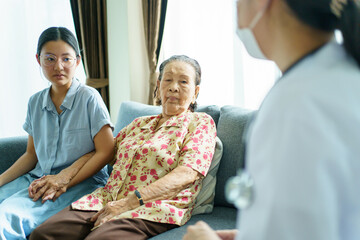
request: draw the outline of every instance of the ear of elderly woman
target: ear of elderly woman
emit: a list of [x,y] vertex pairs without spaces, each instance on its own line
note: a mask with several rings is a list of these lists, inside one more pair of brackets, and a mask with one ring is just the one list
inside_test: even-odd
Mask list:
[[[162,106],[162,113],[156,116],[140,117],[119,132],[115,140],[115,151],[113,171],[106,185],[83,197],[38,227],[32,234],[30,239],[40,239],[44,236],[60,236],[65,239],[76,236],[80,238],[91,237],[104,239],[113,234],[134,238],[145,235],[150,237],[184,224],[190,219],[192,210],[195,204],[195,199],[201,188],[202,178],[207,174],[215,148],[216,127],[214,122],[210,116],[204,113],[196,113],[192,111],[196,103],[196,98],[198,94],[201,75],[200,67],[196,61],[185,56],[174,56],[160,65],[160,75],[157,82],[156,97]],[[59,231],[64,228],[72,230],[66,231]]]

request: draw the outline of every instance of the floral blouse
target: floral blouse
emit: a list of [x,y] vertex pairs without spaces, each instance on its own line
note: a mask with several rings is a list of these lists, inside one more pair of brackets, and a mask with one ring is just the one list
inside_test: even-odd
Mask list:
[[[187,112],[169,118],[158,130],[154,130],[162,115],[142,117],[136,119],[120,131],[116,138],[116,152],[114,158],[115,164],[106,185],[83,197],[72,204],[72,208],[77,210],[98,211],[104,207],[108,202],[123,198],[137,189],[139,190],[169,173],[178,166],[187,166],[206,176],[213,156],[215,147],[216,127],[212,118],[205,113]],[[122,213],[112,219],[127,218],[139,218],[156,222],[183,225],[189,220],[195,203],[195,199],[201,188],[202,178],[195,181],[182,191],[174,199],[159,200],[152,202],[148,202],[138,208]]]

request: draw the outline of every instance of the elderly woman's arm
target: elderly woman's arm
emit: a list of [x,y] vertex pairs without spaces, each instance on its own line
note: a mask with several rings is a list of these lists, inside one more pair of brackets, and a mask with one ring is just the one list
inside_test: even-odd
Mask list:
[[[171,199],[177,196],[177,194],[187,187],[188,185],[201,178],[202,176],[200,173],[187,166],[178,166],[173,170],[169,173],[155,182],[143,188],[139,191],[142,197],[144,203],[159,200],[167,199]],[[94,225],[95,227],[103,223],[109,221],[113,217],[122,213],[136,208],[140,206],[139,200],[134,193],[130,193],[126,198],[121,199],[117,201],[110,202],[101,210],[92,217],[90,221],[96,221]]]
[[[177,196],[182,190],[187,188],[188,185],[201,178],[203,176],[198,172],[189,167],[183,166],[178,166],[172,171],[166,175],[155,182],[144,188],[139,191],[143,199],[144,203],[156,201],[156,200],[171,199]],[[139,206],[139,202],[134,193],[133,196],[128,197],[135,203],[135,205]]]
[[79,183],[98,172],[100,170],[112,159],[114,151],[114,142],[111,129],[109,125],[105,125],[94,137],[95,150],[96,151],[85,155],[77,160],[73,164],[56,175],[49,175],[34,181],[29,188],[29,196],[35,201],[42,197],[42,202],[52,199],[54,201],[69,188]]

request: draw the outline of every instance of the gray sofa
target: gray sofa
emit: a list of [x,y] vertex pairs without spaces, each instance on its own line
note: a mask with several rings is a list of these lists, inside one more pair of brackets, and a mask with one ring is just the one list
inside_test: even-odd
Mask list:
[[[244,129],[254,112],[234,106],[225,106],[220,108],[214,105],[200,106],[197,111],[208,113],[215,121],[217,128],[217,134],[223,145],[223,153],[216,176],[217,180],[215,191],[214,206],[212,213],[208,214],[201,214],[193,216],[186,225],[169,231],[152,238],[153,240],[170,239],[181,239],[186,231],[186,226],[193,224],[200,220],[207,222],[213,229],[228,229],[235,228],[236,216],[236,210],[233,205],[228,203],[226,200],[224,191],[226,182],[228,178],[236,174],[237,169],[244,167],[244,148],[242,140]],[[0,139],[0,173],[4,172],[10,166],[26,151],[27,136],[20,137],[6,138]],[[161,112],[161,108],[134,102],[123,102],[120,108],[117,122],[114,131],[114,135],[133,120],[140,116],[151,115],[155,115]]]

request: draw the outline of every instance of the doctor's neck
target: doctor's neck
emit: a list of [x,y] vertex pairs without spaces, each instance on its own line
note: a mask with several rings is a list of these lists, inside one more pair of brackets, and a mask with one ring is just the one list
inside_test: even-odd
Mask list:
[[275,62],[281,71],[284,72],[301,58],[330,41],[333,37],[333,33],[315,29],[301,22],[291,13],[289,9],[283,9],[288,7],[280,1],[276,1],[283,6],[277,8],[273,8],[273,18],[270,24],[272,31],[272,36],[269,45],[268,57]]

